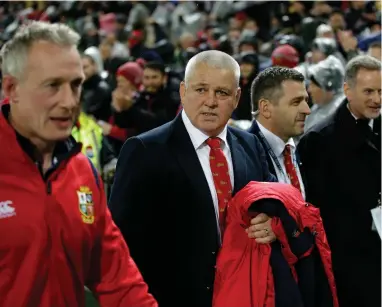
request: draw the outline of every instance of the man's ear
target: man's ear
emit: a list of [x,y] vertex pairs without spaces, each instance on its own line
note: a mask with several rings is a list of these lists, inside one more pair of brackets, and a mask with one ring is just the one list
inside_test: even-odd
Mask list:
[[242,92],[240,87],[238,87],[236,92],[235,101],[235,107],[234,105],[235,109],[236,109],[239,103],[241,95]]
[[15,77],[8,75],[4,75],[2,81],[2,90],[5,97],[8,97],[11,102],[16,103],[18,102],[18,93],[17,89],[18,85],[18,81]]
[[258,102],[258,110],[261,115],[265,118],[269,119],[271,116],[271,102],[267,99],[261,98]]
[[344,93],[348,100],[352,100],[352,90],[350,86],[346,81],[343,86]]
[[186,91],[186,86],[184,81],[183,80],[180,84],[179,91],[180,96],[182,105],[183,105],[184,98]]

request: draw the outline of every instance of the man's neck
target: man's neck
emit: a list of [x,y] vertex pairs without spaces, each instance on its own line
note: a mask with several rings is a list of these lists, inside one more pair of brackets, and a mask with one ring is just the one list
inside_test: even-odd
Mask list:
[[9,122],[18,134],[27,139],[34,145],[35,149],[34,155],[36,160],[40,162],[42,166],[44,174],[52,165],[53,154],[55,146],[55,142],[48,142],[44,141],[37,137],[30,135],[22,126],[18,124],[18,121],[14,119],[14,116],[10,113],[8,118]]
[[261,116],[257,116],[256,120],[265,128],[272,133],[277,136],[286,143],[290,138],[291,137],[285,136],[277,129],[267,120]]
[[350,103],[350,101],[347,105],[348,108],[351,113],[355,119],[368,119],[366,118],[361,114],[358,112],[353,108],[352,107]]

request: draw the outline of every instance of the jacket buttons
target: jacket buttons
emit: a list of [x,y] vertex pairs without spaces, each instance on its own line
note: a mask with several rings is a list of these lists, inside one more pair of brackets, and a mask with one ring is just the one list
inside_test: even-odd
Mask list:
[[217,253],[213,252],[212,251],[212,255],[215,255]]
[[206,287],[207,291],[208,290],[212,289],[210,287]]

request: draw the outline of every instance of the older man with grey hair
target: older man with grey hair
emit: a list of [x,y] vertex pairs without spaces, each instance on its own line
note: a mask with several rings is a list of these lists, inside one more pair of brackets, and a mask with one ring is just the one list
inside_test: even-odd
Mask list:
[[320,208],[329,243],[332,250],[333,268],[337,284],[340,307],[365,306],[381,306],[381,240],[373,225],[372,210],[381,205],[381,62],[367,55],[354,57],[347,65],[345,71],[344,93],[346,98],[333,115],[311,129],[301,140],[298,147],[304,171],[306,182],[307,200]]
[[0,116],[0,142],[3,147],[0,153],[0,254],[1,306],[8,307],[22,306],[59,307],[67,306],[84,307],[84,285],[91,289],[102,306],[139,306],[156,307],[157,303],[151,295],[130,255],[126,245],[108,210],[100,178],[91,162],[81,152],[81,146],[71,136],[72,127],[79,111],[81,88],[84,77],[80,55],[77,49],[80,36],[65,25],[33,22],[20,28],[13,38],[4,45],[1,51],[4,92],[10,103],[2,105]]
[[[184,81],[180,84],[180,93],[183,110],[173,121],[146,133],[130,139],[126,142],[120,154],[114,183],[109,204],[114,219],[129,244],[132,255],[160,306],[211,307],[215,272],[216,256],[221,240],[226,204],[233,195],[251,181],[273,181],[274,177],[269,173],[263,150],[257,138],[247,132],[226,126],[239,101],[241,91],[239,87],[240,67],[232,57],[220,51],[205,51],[194,56],[187,64]],[[269,243],[275,239],[271,226],[271,221],[265,214],[261,214],[251,221],[252,225],[248,230],[248,236],[255,239],[258,243]]]

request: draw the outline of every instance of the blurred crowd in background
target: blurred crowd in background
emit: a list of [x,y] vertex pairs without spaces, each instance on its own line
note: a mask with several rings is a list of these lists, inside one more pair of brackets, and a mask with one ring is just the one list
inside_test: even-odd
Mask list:
[[48,22],[64,22],[74,28],[82,37],[80,49],[83,53],[83,66],[86,80],[83,86],[82,101],[83,108],[72,135],[84,145],[83,150],[101,172],[106,182],[112,179],[118,155],[122,145],[127,138],[152,129],[172,120],[181,109],[178,84],[183,80],[185,66],[190,58],[201,51],[215,49],[231,54],[240,63],[242,96],[238,107],[232,117],[231,124],[244,129],[250,126],[253,111],[250,100],[250,85],[259,72],[274,65],[296,68],[305,75],[313,112],[307,119],[306,130],[332,113],[344,99],[342,90],[345,64],[353,57],[363,52],[381,60],[381,1],[197,1],[193,2],[173,1],[11,1],[2,1],[0,9],[0,45],[10,39],[20,25],[29,20],[42,20]]

